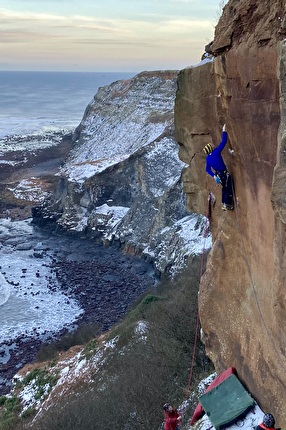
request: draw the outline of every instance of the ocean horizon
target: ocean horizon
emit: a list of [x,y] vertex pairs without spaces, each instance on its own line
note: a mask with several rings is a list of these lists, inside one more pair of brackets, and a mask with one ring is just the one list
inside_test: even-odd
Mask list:
[[136,73],[126,72],[81,72],[33,71],[0,71],[0,139],[12,135],[40,133],[51,130],[75,128],[80,122],[86,107],[93,98],[99,88],[121,79],[128,79],[136,75]]

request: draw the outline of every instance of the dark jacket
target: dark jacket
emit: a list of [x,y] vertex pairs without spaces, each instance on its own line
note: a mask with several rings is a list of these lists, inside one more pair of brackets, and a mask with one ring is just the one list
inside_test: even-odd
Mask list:
[[216,171],[222,171],[226,170],[226,166],[223,160],[221,153],[225,146],[227,142],[227,132],[223,130],[222,135],[222,139],[220,143],[206,158],[206,172],[213,177],[214,176]]

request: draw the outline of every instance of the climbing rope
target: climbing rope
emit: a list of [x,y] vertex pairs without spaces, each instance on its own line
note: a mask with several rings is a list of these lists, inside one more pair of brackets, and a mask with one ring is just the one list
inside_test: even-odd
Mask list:
[[[200,280],[202,276],[205,260],[205,244],[210,224],[210,220],[212,216],[212,209],[216,201],[213,187],[211,187],[211,191],[208,193],[206,212],[205,210],[206,221],[204,231],[204,240],[202,256],[201,260],[200,273]],[[183,408],[181,410],[181,416],[183,417],[185,410],[187,406],[187,402],[190,396],[190,389],[193,376],[193,372],[197,347],[199,332],[199,312],[197,311],[196,319],[195,332],[194,344],[190,370],[189,372],[187,385],[185,391],[185,399]],[[181,429],[185,430],[186,428],[183,424]],[[209,188],[207,184],[205,188]]]
[[[193,349],[191,364],[186,388],[185,389],[185,400],[183,408],[181,410],[181,415],[183,418],[187,404],[187,402],[190,396],[190,388],[193,376],[193,372],[197,347],[199,332],[199,311],[197,311],[195,329],[195,333]],[[207,235],[208,234],[211,214],[211,210],[212,198],[213,193],[210,192],[208,196],[208,200],[206,212],[206,219],[203,236],[204,238],[203,248],[200,267],[200,280],[202,278],[205,259],[205,255],[206,247],[205,247]],[[186,427],[182,425],[182,429],[184,430]]]

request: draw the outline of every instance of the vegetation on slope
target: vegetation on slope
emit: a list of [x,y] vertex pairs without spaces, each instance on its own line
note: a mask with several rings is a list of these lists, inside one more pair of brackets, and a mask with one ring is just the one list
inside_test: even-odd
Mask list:
[[[31,424],[31,417],[20,420],[18,428],[29,428],[33,430],[67,430],[93,430],[98,428],[135,430],[158,429],[162,421],[162,406],[167,400],[178,406],[186,397],[186,389],[195,390],[199,381],[213,370],[212,365],[206,357],[201,343],[198,341],[191,386],[187,387],[190,373],[196,329],[197,309],[197,293],[199,284],[200,260],[195,258],[189,268],[179,275],[175,281],[165,280],[138,303],[120,325],[114,328],[109,334],[110,338],[118,337],[116,348],[101,362],[100,371],[90,375],[90,382],[82,381],[72,388],[68,395],[58,398],[47,411],[43,411]],[[97,350],[97,342],[93,340],[87,343],[84,349],[85,358],[91,361]],[[193,409],[190,407],[184,418],[186,422]],[[139,321],[144,330],[138,331]],[[15,421],[12,428],[16,430]],[[4,427],[0,428],[7,429],[12,427]]]

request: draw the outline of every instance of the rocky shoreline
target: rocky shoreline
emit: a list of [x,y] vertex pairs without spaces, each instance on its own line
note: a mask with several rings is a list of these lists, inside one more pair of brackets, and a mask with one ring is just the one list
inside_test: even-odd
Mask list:
[[[48,280],[48,287],[52,292],[60,286],[60,290],[68,297],[76,300],[83,312],[79,318],[69,326],[65,326],[60,332],[39,334],[35,328],[33,337],[24,335],[10,341],[0,344],[0,359],[6,355],[6,362],[1,364],[0,387],[0,394],[5,394],[9,392],[12,378],[17,371],[26,364],[33,361],[44,344],[54,341],[69,331],[87,325],[93,326],[97,334],[105,332],[121,320],[135,302],[149,289],[154,289],[155,281],[154,272],[151,265],[137,257],[122,254],[120,249],[98,245],[91,241],[73,238],[63,237],[61,241],[62,245],[59,245],[59,237],[55,237],[52,263],[51,268],[51,275]],[[52,236],[49,240],[49,247],[52,239]],[[44,253],[41,257],[45,260]],[[61,249],[55,249],[58,245]],[[57,287],[54,280],[57,279]]]
[[[126,255],[118,248],[110,246],[105,247],[94,242],[74,237],[55,235],[50,231],[46,233],[42,231],[43,237],[39,239],[42,230],[37,227],[37,240],[42,240],[42,249],[37,251],[36,258],[42,259],[42,266],[46,265],[45,258],[52,255],[52,262],[50,266],[51,275],[48,280],[48,288],[52,291],[59,288],[67,297],[71,297],[77,301],[83,312],[75,322],[56,333],[39,334],[36,327],[32,336],[22,335],[5,342],[0,343],[0,361],[1,365],[0,382],[0,394],[5,394],[9,392],[12,378],[17,371],[26,364],[33,361],[44,344],[52,341],[68,332],[86,324],[94,325],[99,333],[107,330],[119,321],[125,315],[132,304],[147,290],[154,287],[155,279],[154,271],[151,264],[137,257]],[[11,222],[31,218],[31,208],[38,203],[33,201],[15,199],[15,195],[8,188],[16,185],[23,179],[36,177],[40,180],[46,180],[52,189],[55,175],[64,159],[72,144],[70,136],[66,136],[61,143],[31,151],[14,150],[2,152],[0,158],[1,172],[0,181],[1,195],[0,210],[2,219],[10,218]],[[11,237],[11,231],[6,236],[2,234],[0,241],[1,247],[5,246],[5,240],[9,241],[9,246],[18,246],[24,238]],[[21,278],[28,277],[25,267],[18,267],[22,273]],[[16,143],[21,144],[22,138],[13,137]],[[54,276],[58,280],[55,286]],[[11,164],[7,163],[9,159]]]

